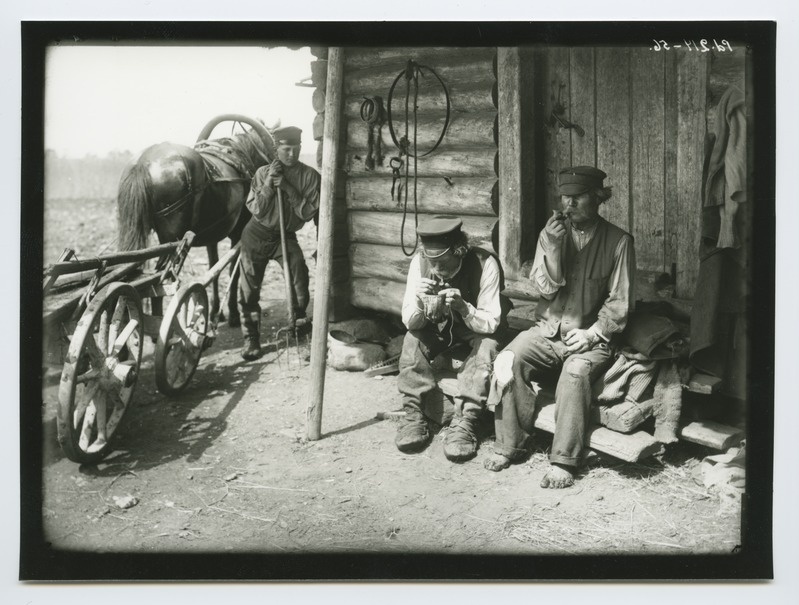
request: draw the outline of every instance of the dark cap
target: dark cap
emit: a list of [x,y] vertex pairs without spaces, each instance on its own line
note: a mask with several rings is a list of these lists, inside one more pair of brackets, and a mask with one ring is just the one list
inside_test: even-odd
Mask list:
[[417,232],[421,241],[423,254],[429,258],[434,258],[442,255],[450,249],[453,245],[458,243],[461,233],[462,220],[460,218],[447,216],[437,216],[420,222],[417,228]]
[[277,129],[273,131],[273,135],[276,145],[301,145],[301,136],[302,130],[293,126],[285,126]]
[[603,181],[607,174],[601,170],[590,166],[577,166],[562,169],[559,174],[559,193],[562,195],[578,195],[586,192],[592,189],[598,189],[603,187]]

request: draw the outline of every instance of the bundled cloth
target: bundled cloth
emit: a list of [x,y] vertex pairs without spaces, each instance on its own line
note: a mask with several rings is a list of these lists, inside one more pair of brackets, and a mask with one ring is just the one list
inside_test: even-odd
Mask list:
[[678,331],[668,318],[641,313],[632,315],[624,334],[624,341],[628,344],[620,350],[617,359],[603,377],[602,390],[597,399],[600,403],[609,404],[628,401],[639,404],[645,397],[654,381],[652,414],[655,418],[655,438],[662,443],[676,443],[682,403],[682,386],[676,358],[685,344]]

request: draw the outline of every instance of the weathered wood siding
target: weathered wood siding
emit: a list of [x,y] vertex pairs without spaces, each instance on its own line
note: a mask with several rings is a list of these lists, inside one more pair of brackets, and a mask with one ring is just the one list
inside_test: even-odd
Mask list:
[[[364,97],[379,95],[386,104],[391,85],[410,59],[435,70],[447,86],[451,105],[450,123],[443,141],[432,155],[419,159],[415,167],[418,220],[441,214],[458,216],[464,219],[464,229],[475,244],[494,250],[498,219],[496,73],[494,48],[398,48],[392,49],[352,48],[345,53],[345,87],[344,118],[346,134],[344,153],[345,189],[349,244],[350,301],[356,307],[399,314],[410,257],[403,252],[402,243],[409,253],[416,240],[414,206],[413,159],[402,158],[410,162],[407,206],[392,193],[393,174],[388,162],[400,154],[391,137],[387,122],[382,126],[381,137],[383,162],[367,170],[368,127],[359,114]],[[435,144],[444,122],[446,99],[435,77],[421,78],[416,113],[416,140],[420,155]],[[404,80],[396,85],[391,108],[395,133],[398,138],[406,133],[405,107],[406,91]],[[408,137],[414,138],[412,88]]]
[[[602,215],[634,235],[639,274],[667,274],[676,278],[675,296],[685,299],[692,297],[698,270],[701,177],[705,133],[711,128],[712,108],[728,84],[743,79],[744,53],[655,52],[647,48],[538,48],[533,64],[527,67],[539,75],[537,104],[544,109],[536,123],[539,182],[535,199],[543,198],[547,216],[558,204],[557,173],[567,165],[595,165],[609,173],[605,184],[613,186],[613,197],[601,210]],[[584,129],[582,135],[573,128],[565,128],[552,119],[552,112],[561,109],[561,118]]]

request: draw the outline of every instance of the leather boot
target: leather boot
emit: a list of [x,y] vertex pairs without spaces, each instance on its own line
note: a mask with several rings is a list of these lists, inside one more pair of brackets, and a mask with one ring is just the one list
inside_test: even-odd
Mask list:
[[395,439],[395,444],[400,451],[405,452],[414,452],[422,449],[429,443],[431,436],[427,422],[421,413],[416,410],[409,412],[406,408],[406,416],[398,430]]
[[444,452],[447,459],[454,462],[461,462],[470,459],[476,455],[478,444],[478,438],[477,419],[470,416],[454,416],[444,439]]
[[241,352],[243,359],[247,361],[258,359],[261,355],[260,341],[259,334],[257,333],[246,336],[246,343]]

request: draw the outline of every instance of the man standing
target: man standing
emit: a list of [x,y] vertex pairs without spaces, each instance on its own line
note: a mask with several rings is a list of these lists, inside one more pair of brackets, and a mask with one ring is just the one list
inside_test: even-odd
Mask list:
[[550,456],[551,467],[540,484],[544,488],[561,488],[571,486],[583,453],[592,400],[591,384],[607,369],[611,360],[611,342],[624,329],[634,303],[633,289],[635,265],[633,239],[629,234],[605,220],[598,213],[599,206],[611,197],[611,188],[602,186],[606,173],[593,167],[580,166],[563,169],[559,175],[562,212],[555,211],[539,236],[531,277],[540,294],[535,325],[515,338],[496,358],[491,403],[499,401],[495,409],[496,442],[493,455],[485,461],[485,467],[496,472],[528,454],[534,418],[537,386],[535,382],[551,372],[561,370],[556,390],[556,425]]
[[[296,233],[307,222],[318,218],[321,179],[317,171],[299,161],[302,130],[289,126],[273,131],[277,158],[270,164],[259,168],[253,178],[246,205],[253,217],[244,228],[241,239],[239,302],[245,345],[241,353],[245,361],[260,357],[260,290],[267,263],[273,259],[282,265],[287,262],[292,282],[292,303],[296,319],[304,318],[309,300],[309,275],[302,251],[297,241]],[[287,259],[283,258],[280,234],[280,211],[277,204],[282,197]]]
[[421,248],[410,264],[402,310],[402,319],[407,329],[399,364],[398,390],[402,393],[405,418],[396,435],[395,443],[399,450],[406,452],[419,450],[427,445],[431,437],[422,409],[422,396],[437,387],[431,363],[437,355],[458,345],[468,344],[470,351],[458,373],[458,396],[455,401],[455,413],[444,442],[444,453],[451,461],[464,461],[474,456],[478,445],[477,422],[486,402],[492,363],[499,349],[497,335],[504,325],[505,315],[501,301],[502,277],[500,265],[494,256],[485,250],[468,246],[468,239],[461,229],[462,220],[450,217],[435,217],[418,225]]

